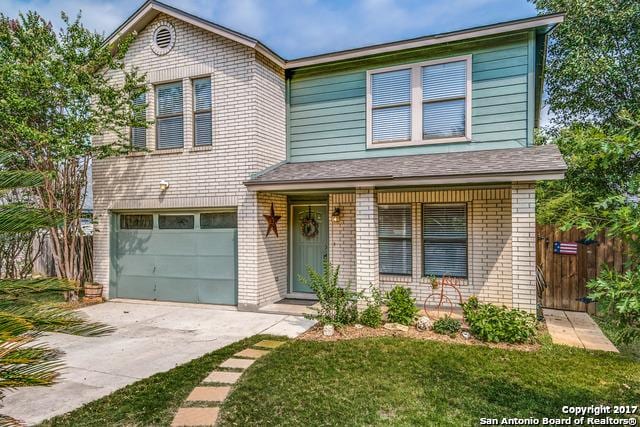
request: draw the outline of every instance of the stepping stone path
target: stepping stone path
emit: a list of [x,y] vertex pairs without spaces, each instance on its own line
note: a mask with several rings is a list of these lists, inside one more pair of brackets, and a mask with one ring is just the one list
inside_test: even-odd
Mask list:
[[[178,410],[171,425],[177,427],[214,426],[219,414],[219,407],[230,393],[233,385],[238,381],[244,370],[253,364],[255,360],[267,354],[285,343],[285,341],[264,340],[255,344],[250,348],[244,349],[222,363],[204,379],[200,385],[194,388],[185,401],[188,404]],[[234,369],[234,371],[225,369]]]

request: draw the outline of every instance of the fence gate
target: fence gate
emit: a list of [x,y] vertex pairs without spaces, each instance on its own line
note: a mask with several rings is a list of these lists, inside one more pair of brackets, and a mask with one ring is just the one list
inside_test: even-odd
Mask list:
[[554,242],[572,242],[585,241],[585,233],[575,229],[561,231],[553,226],[537,225],[537,244],[536,251],[537,263],[541,268],[548,287],[543,294],[542,303],[543,307],[567,310],[595,312],[595,304],[586,304],[578,299],[587,296],[586,283],[597,276],[606,264],[620,272],[624,270],[627,260],[628,252],[620,239],[607,238],[603,231],[592,242],[578,243],[576,255],[554,253]]

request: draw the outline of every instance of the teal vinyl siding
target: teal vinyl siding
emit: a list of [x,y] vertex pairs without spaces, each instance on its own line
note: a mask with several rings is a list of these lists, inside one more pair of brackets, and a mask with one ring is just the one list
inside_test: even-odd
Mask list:
[[[389,58],[372,58],[349,65],[340,64],[317,70],[296,70],[289,79],[289,160],[293,162],[355,158],[520,147],[532,143],[533,121],[533,75],[535,56],[530,53],[535,50],[535,38],[525,33],[519,35],[452,48],[424,49]],[[388,148],[366,149],[366,70],[407,63],[418,62],[472,53],[472,142],[463,142],[406,147]]]

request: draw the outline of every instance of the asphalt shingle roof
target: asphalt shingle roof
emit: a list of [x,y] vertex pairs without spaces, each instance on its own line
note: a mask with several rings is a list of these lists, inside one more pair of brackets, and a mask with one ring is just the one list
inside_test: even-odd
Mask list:
[[566,170],[566,165],[556,145],[545,145],[532,147],[509,149],[457,152],[357,159],[291,163],[283,163],[245,182],[247,186],[267,184],[301,183],[370,180],[390,180],[399,179],[460,177],[468,175],[479,176],[485,175],[490,176],[500,175],[562,173]]

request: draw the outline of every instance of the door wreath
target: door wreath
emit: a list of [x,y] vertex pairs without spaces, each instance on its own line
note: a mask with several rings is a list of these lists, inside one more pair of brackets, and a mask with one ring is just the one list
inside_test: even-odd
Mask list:
[[301,231],[303,236],[309,239],[314,238],[318,235],[319,229],[318,224],[316,220],[313,216],[310,205],[309,210],[307,215],[303,219],[301,223]]

